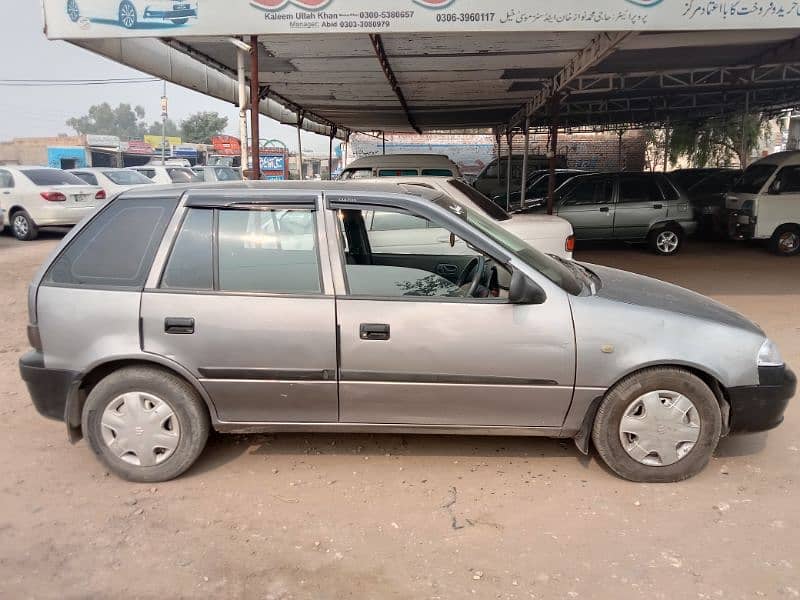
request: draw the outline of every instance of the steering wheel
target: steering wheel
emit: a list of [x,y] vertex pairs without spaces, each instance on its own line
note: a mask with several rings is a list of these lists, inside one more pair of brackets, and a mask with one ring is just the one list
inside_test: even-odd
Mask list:
[[469,281],[470,274],[474,271],[469,288],[466,295],[468,297],[472,297],[476,291],[482,280],[484,275],[486,263],[486,259],[482,254],[471,259],[459,277],[457,284],[458,287],[461,287]]

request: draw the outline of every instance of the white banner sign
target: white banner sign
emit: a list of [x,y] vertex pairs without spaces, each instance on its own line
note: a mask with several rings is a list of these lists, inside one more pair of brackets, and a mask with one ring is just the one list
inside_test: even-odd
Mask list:
[[539,0],[147,0],[44,0],[47,36],[53,39],[204,36],[251,34],[363,32],[566,31],[756,29],[800,28],[800,0],[562,0],[546,2]]

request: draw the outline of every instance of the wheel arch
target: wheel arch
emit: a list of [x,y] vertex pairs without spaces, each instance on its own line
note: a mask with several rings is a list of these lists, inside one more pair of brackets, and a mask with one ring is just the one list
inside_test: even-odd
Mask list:
[[87,369],[77,377],[70,392],[65,410],[65,421],[67,426],[69,440],[74,444],[83,437],[82,428],[82,412],[87,398],[92,389],[104,378],[113,372],[125,367],[140,366],[158,369],[176,376],[188,383],[200,396],[205,404],[213,425],[217,420],[217,411],[209,395],[194,375],[178,363],[156,355],[130,355],[112,357],[96,363]]
[[673,219],[666,219],[651,224],[648,233],[648,237],[653,233],[664,229],[671,228],[676,229],[685,234],[685,230],[684,229],[679,222]]

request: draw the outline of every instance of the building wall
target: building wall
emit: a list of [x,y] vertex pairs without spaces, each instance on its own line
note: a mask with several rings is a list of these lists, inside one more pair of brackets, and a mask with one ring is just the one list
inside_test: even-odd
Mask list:
[[57,137],[35,138],[16,138],[12,140],[0,143],[0,164],[40,165],[45,167],[48,163],[48,147],[85,146],[85,138],[81,136],[59,136]]

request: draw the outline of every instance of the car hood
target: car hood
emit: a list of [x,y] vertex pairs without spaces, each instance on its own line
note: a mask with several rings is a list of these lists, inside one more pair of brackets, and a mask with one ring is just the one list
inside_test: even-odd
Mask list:
[[754,323],[729,307],[693,291],[649,277],[598,265],[586,264],[587,268],[597,275],[601,282],[595,295],[609,300],[671,312],[734,327],[763,335],[763,331]]

